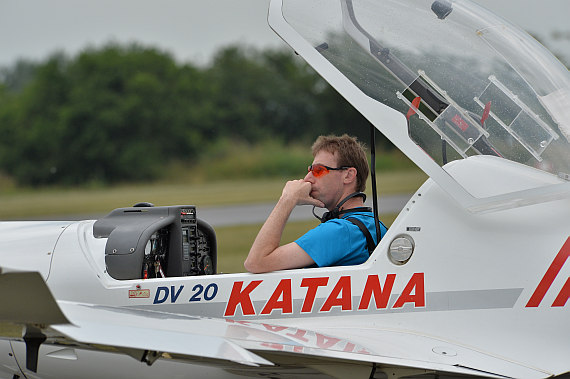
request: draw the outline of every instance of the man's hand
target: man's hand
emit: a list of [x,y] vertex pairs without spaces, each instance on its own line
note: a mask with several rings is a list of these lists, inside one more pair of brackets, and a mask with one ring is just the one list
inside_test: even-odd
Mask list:
[[281,200],[288,201],[294,201],[295,205],[312,205],[323,208],[325,206],[323,202],[310,196],[311,188],[311,183],[305,181],[301,179],[298,180],[288,181],[282,191]]
[[313,259],[298,245],[294,242],[280,246],[280,242],[285,225],[293,209],[297,205],[314,205],[320,207],[325,207],[322,202],[310,196],[311,188],[311,183],[301,180],[294,180],[286,183],[280,199],[259,232],[251,248],[244,265],[248,271],[258,273],[284,269],[299,268],[308,266],[314,263]]

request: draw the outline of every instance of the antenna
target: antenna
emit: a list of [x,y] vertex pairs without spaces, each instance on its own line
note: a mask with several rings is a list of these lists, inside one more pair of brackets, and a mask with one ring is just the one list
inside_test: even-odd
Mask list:
[[375,126],[370,122],[370,128],[371,150],[371,174],[372,190],[373,212],[376,230],[377,242],[380,242],[381,233],[378,212],[377,189],[376,184],[376,171],[375,152],[376,148],[375,143]]

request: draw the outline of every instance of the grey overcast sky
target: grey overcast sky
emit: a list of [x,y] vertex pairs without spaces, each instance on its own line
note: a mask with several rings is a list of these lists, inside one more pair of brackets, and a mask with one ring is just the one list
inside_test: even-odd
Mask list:
[[[42,60],[57,49],[73,55],[86,46],[99,46],[110,41],[123,43],[135,41],[158,47],[171,53],[180,61],[191,61],[197,63],[207,63],[214,52],[222,46],[239,42],[259,47],[276,47],[285,45],[268,27],[266,19],[269,0],[61,0],[0,0],[0,67],[12,64],[19,58]],[[545,43],[552,51],[570,61],[570,0],[475,0],[480,4],[528,31]]]

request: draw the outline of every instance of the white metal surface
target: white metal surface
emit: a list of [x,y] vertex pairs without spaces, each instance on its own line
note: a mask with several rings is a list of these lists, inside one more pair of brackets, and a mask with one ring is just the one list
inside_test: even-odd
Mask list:
[[[5,269],[24,270],[32,270],[40,272],[44,279],[48,279],[53,250],[59,236],[70,223],[68,222],[0,222],[0,254],[1,264]],[[26,240],[26,245],[22,245],[22,240]]]
[[[99,376],[153,378],[159,375],[175,377],[238,377],[244,375],[288,377],[370,377],[374,370],[392,377],[426,373],[496,377],[543,378],[570,372],[569,315],[570,279],[570,215],[569,183],[545,167],[526,161],[467,153],[443,166],[409,136],[406,116],[370,96],[303,37],[283,14],[284,0],[272,0],[268,19],[272,27],[362,114],[431,177],[412,197],[366,263],[356,266],[292,270],[254,275],[245,273],[151,279],[116,280],[108,274],[105,262],[106,239],[93,237],[94,221],[67,223],[0,223],[0,268],[0,291],[28,300],[28,308],[0,310],[0,319],[32,324],[46,333],[49,341],[40,348],[38,375],[25,369],[25,349],[19,337],[0,340],[0,377],[24,374],[30,378],[95,377]],[[534,120],[526,120],[535,130],[552,136],[543,147],[534,147],[532,135],[518,146],[542,164],[553,157],[561,158],[552,165],[564,168],[569,152],[562,112],[557,110],[545,127]],[[393,240],[406,235],[413,241],[413,255],[403,263],[390,260],[389,249]],[[485,31],[487,42],[512,60],[513,52],[500,50],[515,32],[497,33],[496,29]],[[46,306],[61,309],[69,322],[27,318],[31,312],[37,317]],[[567,87],[551,82],[537,85],[535,95],[543,97]],[[341,20],[336,26],[347,29],[366,48],[367,34]],[[141,359],[145,350],[159,351],[161,358],[149,367],[133,358]],[[425,10],[411,8],[410,25],[425,21]],[[38,271],[46,282],[26,279],[33,274],[17,274],[14,270]],[[482,15],[469,2],[457,0],[456,7]],[[443,22],[426,31],[445,36]],[[451,93],[441,97],[452,99],[454,108],[466,106]],[[542,75],[526,73],[524,83],[535,83]],[[531,61],[550,62],[541,52],[531,55]],[[530,115],[531,111],[513,101],[519,114]],[[496,96],[507,102],[513,98],[505,89]],[[47,285],[57,302],[42,295]],[[409,1],[384,1],[398,8]],[[483,128],[476,138],[494,135]],[[42,297],[44,305],[35,302],[31,294]],[[382,3],[361,0],[367,7]],[[515,145],[519,134],[506,138]],[[342,0],[336,10],[353,2]],[[525,71],[528,62],[514,65]],[[314,0],[293,3],[302,7]],[[560,71],[547,69],[550,78]],[[388,30],[396,40],[404,37]],[[317,28],[311,22],[300,28]],[[395,13],[392,27],[399,27]],[[328,8],[320,15],[327,20]]]

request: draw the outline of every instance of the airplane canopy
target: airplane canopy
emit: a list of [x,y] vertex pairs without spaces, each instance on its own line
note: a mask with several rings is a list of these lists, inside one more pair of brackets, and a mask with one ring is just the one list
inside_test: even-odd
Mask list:
[[[570,190],[570,81],[568,70],[546,49],[522,30],[468,0],[449,1],[445,0],[341,0],[333,2],[329,0],[273,0],[270,10],[269,22],[273,29],[385,135],[421,168],[461,203],[471,210],[487,210],[520,206],[507,194],[522,191],[529,204],[569,196]],[[458,169],[448,162],[464,160],[477,155],[487,156],[483,162],[497,162],[489,165],[512,165],[505,160],[526,166],[522,171],[541,178],[532,184],[485,194],[480,193],[455,175]],[[545,186],[533,194],[527,190]]]

